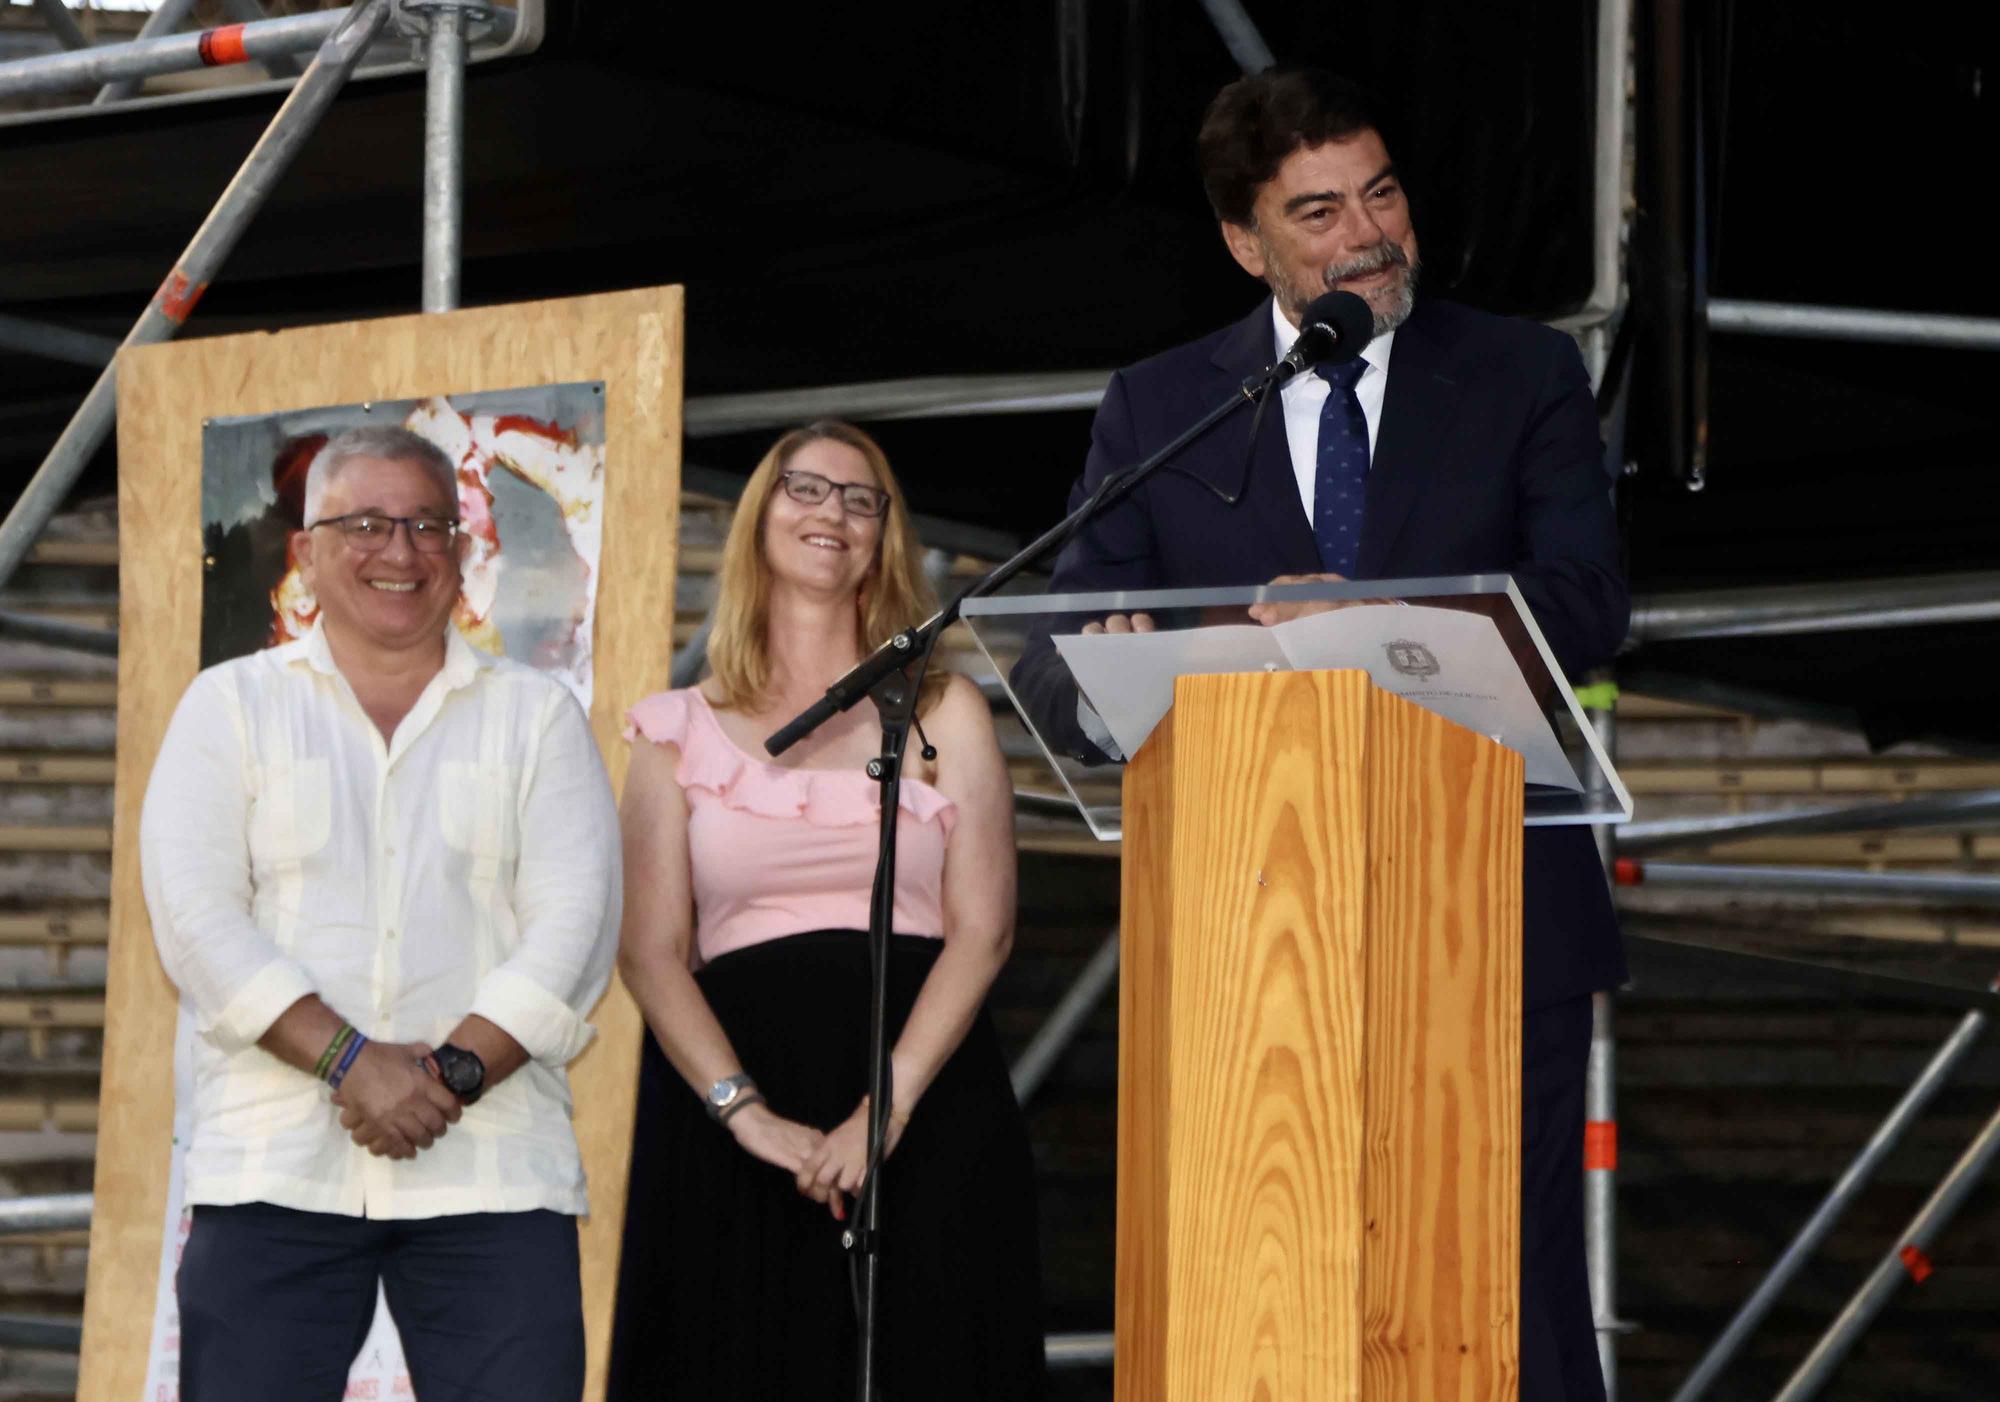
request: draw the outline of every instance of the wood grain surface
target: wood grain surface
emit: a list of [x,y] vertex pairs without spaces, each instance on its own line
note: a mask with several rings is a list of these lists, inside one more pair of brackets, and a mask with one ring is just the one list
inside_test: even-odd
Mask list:
[[[616,787],[625,774],[622,711],[637,698],[668,685],[678,512],[684,303],[679,287],[666,288],[151,346],[121,353],[119,371],[120,647],[112,906],[100,1122],[79,1402],[137,1402],[143,1385],[168,1181],[176,995],[159,966],[140,889],[136,827],[147,775],[173,708],[198,667],[203,554],[199,508],[203,418],[590,380],[605,383],[606,513],[594,648],[592,727]],[[589,1399],[602,1398],[627,1183],[641,1021],[630,997],[616,981],[592,1015],[598,1038],[571,1069],[577,1131],[590,1183],[592,1214],[582,1232]]]
[[1365,1349],[1362,1396],[1368,1402],[1504,1402],[1518,1391],[1522,817],[1524,778],[1520,755],[1380,691],[1370,692],[1367,1028],[1362,1324]]
[[1127,768],[1124,778],[1124,857],[1121,871],[1119,1005],[1120,1066],[1116,1166],[1117,1216],[1114,1309],[1114,1402],[1141,1402],[1166,1396],[1161,1322],[1167,1318],[1167,1126],[1170,1106],[1172,933],[1175,929],[1172,882],[1164,878],[1172,869],[1174,771],[1176,715],[1170,712]]
[[1224,1397],[1286,1402],[1393,1402],[1421,1398],[1501,1402],[1515,1394],[1518,1269],[1520,758],[1372,687],[1361,672],[1326,672],[1180,678],[1174,711],[1127,770],[1121,1022],[1117,1402],[1203,1402]]

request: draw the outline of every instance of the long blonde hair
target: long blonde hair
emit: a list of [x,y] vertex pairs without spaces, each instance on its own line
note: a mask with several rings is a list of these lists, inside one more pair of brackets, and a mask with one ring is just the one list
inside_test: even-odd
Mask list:
[[[937,595],[921,570],[921,549],[911,526],[906,500],[880,445],[861,429],[839,420],[819,420],[783,434],[763,457],[745,485],[723,549],[708,660],[722,708],[753,709],[766,699],[772,676],[767,636],[771,577],[763,548],[763,526],[768,507],[793,456],[812,441],[832,440],[861,453],[890,506],[881,526],[874,569],[863,581],[857,594],[858,634],[864,653],[934,613]],[[946,676],[934,666],[926,677],[918,708],[926,712],[942,692]]]

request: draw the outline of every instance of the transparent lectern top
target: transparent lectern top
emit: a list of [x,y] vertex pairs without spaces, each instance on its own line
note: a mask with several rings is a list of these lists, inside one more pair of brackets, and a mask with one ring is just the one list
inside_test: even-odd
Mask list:
[[[1525,810],[1527,825],[1620,823],[1631,818],[1632,802],[1512,579],[1502,574],[1427,579],[1278,585],[1244,588],[998,596],[965,601],[962,617],[1050,767],[1049,797],[1067,796],[1099,839],[1121,836],[1121,768],[1171,706],[1173,677],[1184,674],[1347,668],[1366,670],[1378,686],[1523,753],[1527,779]],[[1274,628],[1251,618],[1249,606],[1265,602],[1322,605]],[[1143,614],[1153,627],[1144,633],[1084,632],[1112,615]]]

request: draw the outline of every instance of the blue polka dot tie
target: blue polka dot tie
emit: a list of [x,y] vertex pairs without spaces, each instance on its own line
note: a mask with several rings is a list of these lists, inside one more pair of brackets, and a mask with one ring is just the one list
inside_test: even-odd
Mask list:
[[1341,365],[1318,364],[1314,369],[1331,387],[1321,411],[1313,512],[1314,535],[1324,570],[1352,578],[1360,542],[1370,457],[1367,423],[1354,388],[1368,365],[1358,357]]

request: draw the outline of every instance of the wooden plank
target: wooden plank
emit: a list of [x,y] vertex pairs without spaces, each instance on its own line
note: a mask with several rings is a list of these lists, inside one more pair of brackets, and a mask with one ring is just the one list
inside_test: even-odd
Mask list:
[[1821,786],[1827,792],[1908,792],[2000,787],[2000,763],[1981,761],[1929,760],[1919,761],[1874,760],[1829,762],[1821,766]]
[[[87,1133],[96,1130],[99,1106],[94,1098],[0,1096],[0,1130],[33,1133],[52,1127],[62,1132]],[[4,1239],[7,1245],[19,1246],[31,1240],[42,1241],[59,1234],[36,1234],[32,1237],[11,1237]],[[61,1234],[65,1239],[61,1244],[79,1246],[86,1244],[87,1238],[81,1231]]]
[[[204,416],[261,414],[319,406],[589,380],[605,382],[607,496],[594,655],[592,726],[616,785],[626,769],[620,719],[634,699],[667,686],[670,661],[656,624],[672,612],[679,495],[683,299],[679,288],[660,288],[129,349],[119,359],[119,456],[147,470],[120,476],[121,571],[117,806],[106,1043],[79,1402],[128,1402],[143,1388],[148,1339],[131,1321],[152,1318],[167,1190],[175,997],[154,951],[138,879],[137,823],[147,772],[173,708],[197,668],[201,607],[201,421]],[[588,1399],[602,1398],[627,1182],[642,1023],[628,993],[617,981],[591,1016],[599,1035],[570,1072],[593,1213],[582,1230]]]
[[1622,764],[1619,771],[1633,794],[1707,794],[1714,793],[1863,795],[2000,788],[2000,763],[1978,760],[1821,759],[1730,764],[1675,762]]
[[96,853],[112,851],[112,827],[99,825],[0,825],[0,850],[24,852],[63,852]]
[[0,782],[66,784],[111,784],[117,776],[114,757],[105,754],[45,752],[30,754],[0,754]]
[[1618,769],[1632,794],[1787,793],[1806,793],[1819,791],[1818,767],[1808,761],[1777,764],[1720,765],[1701,763],[1622,763]]
[[32,546],[25,562],[32,564],[75,566],[115,566],[118,562],[118,543],[116,539],[98,540],[54,540],[44,539]]
[[45,1251],[51,1249],[58,1250],[87,1247],[89,1234],[84,1230],[69,1231],[25,1233],[19,1235],[0,1238],[0,1249],[31,1249]]
[[[1968,836],[1948,833],[1866,834],[1747,838],[1705,850],[1691,846],[1685,852],[1703,851],[1703,859],[1720,863],[1832,865],[1884,865],[1957,863],[1972,854],[1974,844]],[[1674,856],[1686,859],[1680,851]]]
[[110,680],[0,676],[0,705],[101,708],[115,705],[116,685]]
[[11,995],[0,997],[0,1026],[12,1029],[33,1028],[103,1028],[106,1022],[105,1002],[102,998]]
[[52,911],[0,913],[0,944],[50,944],[99,945],[107,942],[109,927],[108,912],[100,910]]

